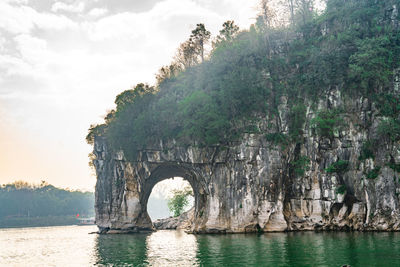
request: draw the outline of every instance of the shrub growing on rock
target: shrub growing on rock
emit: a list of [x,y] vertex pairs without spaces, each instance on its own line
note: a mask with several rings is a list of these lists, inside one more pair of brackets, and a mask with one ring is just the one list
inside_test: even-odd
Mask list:
[[340,160],[332,164],[327,168],[324,170],[328,173],[336,173],[341,174],[345,172],[346,172],[349,166],[349,162],[344,160]]
[[335,132],[339,130],[341,125],[342,119],[340,115],[340,111],[338,110],[323,110],[318,112],[316,117],[315,118],[311,120],[311,125],[314,130],[322,137],[333,138],[335,133]]

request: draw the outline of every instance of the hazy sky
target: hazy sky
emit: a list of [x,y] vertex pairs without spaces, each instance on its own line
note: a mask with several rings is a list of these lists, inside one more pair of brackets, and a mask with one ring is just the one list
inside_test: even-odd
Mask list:
[[61,0],[0,0],[0,184],[20,179],[32,182],[43,180],[58,186],[94,190],[95,179],[88,165],[88,157],[91,147],[84,142],[90,124],[101,122],[106,111],[113,108],[115,96],[139,82],[153,83],[155,74],[161,66],[170,63],[178,44],[186,40],[197,23],[203,22],[215,36],[225,20],[232,19],[244,29],[254,22],[258,0],[146,0]]

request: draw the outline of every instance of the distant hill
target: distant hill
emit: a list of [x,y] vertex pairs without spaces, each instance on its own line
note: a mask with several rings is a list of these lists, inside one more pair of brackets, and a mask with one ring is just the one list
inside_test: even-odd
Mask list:
[[0,227],[14,227],[37,226],[64,225],[76,224],[78,222],[77,217],[77,213],[81,217],[94,216],[94,193],[88,192],[75,191],[58,188],[43,181],[40,185],[34,185],[21,181],[0,186]]

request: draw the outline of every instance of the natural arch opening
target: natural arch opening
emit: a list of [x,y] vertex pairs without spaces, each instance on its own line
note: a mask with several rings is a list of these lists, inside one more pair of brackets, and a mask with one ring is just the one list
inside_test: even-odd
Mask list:
[[[166,217],[170,218],[169,210],[167,206],[167,201],[164,199],[163,203],[155,201],[153,196],[149,202],[149,200],[153,190],[156,194],[163,190],[168,190],[176,188],[182,190],[188,185],[192,192],[191,200],[189,197],[189,205],[187,205],[186,210],[190,209],[190,212],[178,217],[173,217],[171,222],[166,222],[163,224],[152,225],[157,229],[171,229],[182,228],[190,230],[197,220],[201,220],[204,213],[206,201],[206,191],[205,182],[191,169],[178,165],[162,165],[157,167],[146,181],[143,188],[144,193],[141,197],[142,210],[147,217],[154,223],[156,218],[155,213],[157,213],[157,205],[161,206],[161,209],[169,213],[160,213],[160,215],[167,215]],[[173,179],[174,186],[163,186],[171,179]],[[158,187],[157,184],[161,184]]]
[[[182,217],[186,215],[185,213],[191,212],[194,207],[194,198],[193,189],[188,181],[185,180],[181,177],[174,177],[158,182],[153,188],[148,200],[147,207],[147,212],[156,228],[176,229],[174,218],[178,216]],[[171,204],[175,204],[175,206],[171,208]]]

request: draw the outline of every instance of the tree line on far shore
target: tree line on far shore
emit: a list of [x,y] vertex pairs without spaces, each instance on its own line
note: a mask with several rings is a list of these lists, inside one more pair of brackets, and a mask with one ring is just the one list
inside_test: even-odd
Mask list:
[[18,181],[10,184],[5,184],[0,186],[0,227],[24,226],[37,225],[49,225],[72,224],[77,222],[76,218],[78,213],[81,216],[94,216],[94,192],[84,192],[76,190],[71,190],[58,188],[43,181],[38,185],[30,184],[23,181]]

